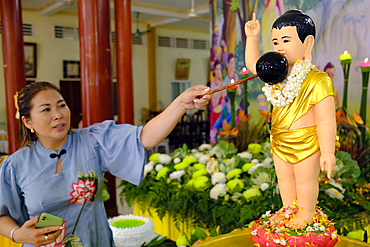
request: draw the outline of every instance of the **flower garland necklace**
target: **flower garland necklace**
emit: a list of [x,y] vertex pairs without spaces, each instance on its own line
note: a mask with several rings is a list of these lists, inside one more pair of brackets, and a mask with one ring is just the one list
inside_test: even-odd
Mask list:
[[303,59],[295,62],[292,68],[289,76],[282,82],[272,85],[266,83],[262,90],[266,96],[268,101],[270,101],[272,105],[278,107],[282,107],[286,106],[292,102],[296,96],[297,97],[302,84],[307,75],[311,70],[316,68],[316,65],[314,65],[308,60],[303,60]]

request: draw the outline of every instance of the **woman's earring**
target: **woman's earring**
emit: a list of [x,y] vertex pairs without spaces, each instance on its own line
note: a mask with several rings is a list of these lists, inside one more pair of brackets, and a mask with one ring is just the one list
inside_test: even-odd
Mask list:
[[32,132],[30,133],[34,133],[35,132],[34,129],[29,130]]

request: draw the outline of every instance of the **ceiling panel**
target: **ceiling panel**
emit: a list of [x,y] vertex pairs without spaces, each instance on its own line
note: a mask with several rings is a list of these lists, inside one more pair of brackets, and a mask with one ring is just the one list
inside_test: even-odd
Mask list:
[[[191,0],[131,0],[132,10],[131,19],[136,22],[136,17],[135,13],[137,10],[140,14],[139,19],[140,24],[151,24],[154,26],[167,26],[175,28],[184,28],[204,31],[209,32],[209,24],[207,21],[209,15],[207,11],[208,10],[209,0],[194,0],[194,8],[196,12],[201,9],[205,9],[207,13],[198,14],[198,16],[206,18],[206,21],[196,18],[189,18],[188,15],[191,9]],[[43,15],[49,15],[61,12],[66,12],[74,14],[78,14],[78,7],[77,0],[21,0],[22,8],[27,9],[33,9]],[[111,12],[111,16],[114,17],[114,1],[110,1]],[[57,11],[49,11],[49,9],[54,6],[58,6]],[[178,19],[175,22],[174,18]]]

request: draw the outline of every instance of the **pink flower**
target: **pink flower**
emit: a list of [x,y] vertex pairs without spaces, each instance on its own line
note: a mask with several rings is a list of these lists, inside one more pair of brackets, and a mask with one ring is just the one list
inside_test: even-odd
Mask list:
[[82,205],[86,200],[93,201],[94,197],[94,193],[96,192],[96,187],[94,186],[95,182],[94,180],[90,181],[87,177],[86,181],[84,181],[80,179],[76,185],[76,183],[72,183],[72,185],[73,191],[69,194],[73,197],[72,198],[68,203],[73,203],[77,204]]

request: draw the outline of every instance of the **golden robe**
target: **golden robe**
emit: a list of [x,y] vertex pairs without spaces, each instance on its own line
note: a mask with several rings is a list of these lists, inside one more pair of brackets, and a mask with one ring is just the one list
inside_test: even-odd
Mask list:
[[332,81],[326,73],[316,70],[311,70],[307,75],[302,84],[298,96],[294,99],[292,103],[287,106],[281,108],[277,107],[273,107],[272,118],[272,123],[270,139],[271,141],[271,151],[284,161],[292,164],[296,164],[314,154],[320,149],[318,139],[316,128],[316,125],[303,128],[290,130],[290,126],[310,110],[312,106],[318,103],[328,96],[334,96],[334,89]]

